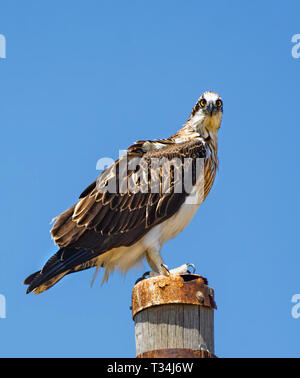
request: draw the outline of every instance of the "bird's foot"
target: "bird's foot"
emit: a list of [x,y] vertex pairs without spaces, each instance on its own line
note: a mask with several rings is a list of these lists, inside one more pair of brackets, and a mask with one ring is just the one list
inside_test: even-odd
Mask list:
[[135,285],[139,282],[149,277],[150,277],[150,276],[152,272],[148,271],[146,272],[140,277],[136,280]]
[[[196,270],[195,265],[191,263],[186,263],[188,264],[184,264],[176,268],[171,269],[169,272],[170,274],[174,274],[179,275],[187,273],[190,274],[194,274]],[[193,271],[190,271],[191,270]]]
[[[195,265],[191,263],[187,263],[180,266],[176,268],[169,270],[167,265],[163,264],[161,264],[161,270],[160,272],[152,271],[148,271],[143,274],[135,283],[136,284],[141,281],[147,278],[151,277],[162,276],[160,275],[169,276],[170,274],[174,274],[179,275],[188,273],[189,274],[194,274],[196,270]],[[190,269],[191,270],[193,271],[191,273]]]
[[165,276],[169,276],[170,274],[170,272],[167,265],[163,264],[161,264],[160,272],[152,271],[147,272],[141,277],[143,278],[147,278],[147,276],[152,277],[161,276],[161,275]]
[[[195,265],[191,263],[186,263],[188,264],[184,264],[176,268],[169,270],[167,265],[163,264],[161,265],[161,269],[160,273],[152,272],[150,272],[150,276],[154,276],[161,275],[169,276],[170,274],[174,274],[178,275],[187,273],[190,274],[194,274],[196,270]],[[191,268],[192,272],[190,270]]]
[[136,284],[141,281],[147,278],[159,276],[163,275],[165,276],[169,276],[170,273],[168,268],[167,265],[163,264],[161,264],[161,267],[160,272],[153,271],[149,271],[145,272],[140,278],[139,277],[135,283]]

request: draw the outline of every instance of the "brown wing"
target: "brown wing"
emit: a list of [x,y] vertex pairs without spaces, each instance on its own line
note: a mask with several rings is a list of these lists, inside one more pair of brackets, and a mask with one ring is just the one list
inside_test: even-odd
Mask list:
[[[178,210],[185,200],[189,192],[182,184],[187,173],[192,175],[192,183],[197,182],[196,165],[197,158],[206,158],[205,144],[200,140],[176,144],[168,140],[138,142],[128,149],[128,153],[101,174],[99,178],[86,189],[81,195],[78,203],[60,215],[53,226],[52,233],[54,240],[61,247],[46,263],[41,270],[29,276],[24,282],[28,285],[27,293],[33,291],[37,294],[47,290],[67,274],[89,268],[97,265],[97,256],[118,246],[130,246],[141,238],[148,230],[172,216]],[[210,189],[214,174],[207,170],[208,176],[205,170],[204,198]]]
[[[169,218],[178,210],[185,200],[187,195],[187,191],[176,192],[177,185],[182,181],[182,168],[186,158],[192,159],[191,168],[195,171],[193,164],[197,158],[204,158],[206,154],[205,145],[201,140],[197,140],[176,144],[164,139],[164,141],[141,141],[130,147],[127,154],[121,158],[103,172],[98,179],[83,192],[78,203],[59,216],[51,232],[56,243],[61,247],[70,247],[90,249],[98,254],[122,245],[127,246],[131,245],[144,235],[149,229]],[[169,187],[164,179],[170,169]],[[168,164],[171,160],[172,165]]]

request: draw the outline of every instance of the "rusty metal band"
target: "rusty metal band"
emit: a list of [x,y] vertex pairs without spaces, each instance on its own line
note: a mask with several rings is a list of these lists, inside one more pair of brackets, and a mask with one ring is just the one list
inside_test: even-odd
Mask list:
[[205,350],[198,350],[179,348],[172,348],[170,349],[164,349],[148,351],[140,354],[135,358],[217,358],[215,355]]
[[169,304],[188,304],[204,306],[213,309],[217,308],[214,299],[214,293],[213,289],[207,286],[207,280],[201,276],[193,274],[179,275],[174,275],[172,274],[168,276],[161,276],[153,277],[140,281],[134,286],[132,296],[132,314],[133,318],[139,312],[147,308],[158,305]]

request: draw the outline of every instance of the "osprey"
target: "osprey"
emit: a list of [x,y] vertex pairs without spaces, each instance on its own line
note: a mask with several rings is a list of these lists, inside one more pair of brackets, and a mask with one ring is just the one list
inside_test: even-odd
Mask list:
[[152,270],[151,275],[181,274],[188,271],[190,264],[184,264],[180,267],[169,271],[162,259],[160,251],[164,243],[174,237],[186,227],[212,187],[218,166],[217,149],[217,134],[220,127],[223,111],[223,103],[218,94],[209,91],[202,94],[195,105],[188,120],[180,130],[167,139],[138,141],[127,149],[127,153],[103,171],[99,177],[81,194],[77,203],[57,217],[51,232],[53,238],[59,249],[46,263],[42,269],[26,278],[24,284],[29,285],[27,293],[33,291],[36,295],[47,290],[67,274],[95,267],[97,272],[100,267],[106,269],[103,280],[107,280],[110,273],[115,269],[125,272],[145,258]]

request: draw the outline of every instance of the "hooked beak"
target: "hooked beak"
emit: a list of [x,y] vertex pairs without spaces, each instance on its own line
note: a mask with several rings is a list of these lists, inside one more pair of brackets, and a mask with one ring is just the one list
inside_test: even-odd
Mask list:
[[206,111],[207,109],[207,113],[211,116],[212,116],[216,109],[213,103],[211,101],[207,106]]

